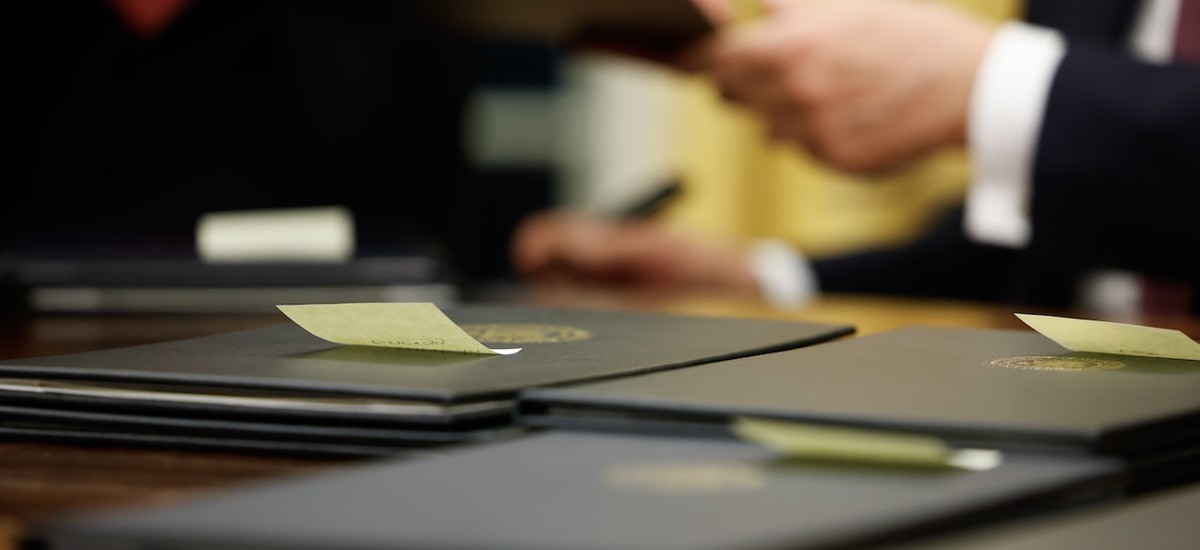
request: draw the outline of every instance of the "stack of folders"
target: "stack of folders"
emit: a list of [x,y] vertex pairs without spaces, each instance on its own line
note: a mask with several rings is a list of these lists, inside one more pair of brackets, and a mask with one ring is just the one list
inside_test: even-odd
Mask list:
[[[124,548],[386,548],[661,549],[788,548],[965,547],[994,541],[1087,536],[1112,517],[1129,517],[1194,474],[1194,420],[1200,409],[1196,366],[1182,361],[1074,354],[1032,331],[916,328],[598,381],[531,385],[517,392],[523,425],[541,428],[504,441],[441,449],[427,456],[387,459],[293,480],[241,488],[168,507],[56,518],[30,530],[30,539],[48,549],[65,550],[103,545]],[[826,453],[792,454],[748,434],[746,428],[816,426],[827,435],[807,441]],[[977,463],[908,461],[904,456],[908,442],[927,439],[947,443],[955,454],[988,458]],[[1154,534],[1162,540],[1194,540],[1193,522],[1174,522]],[[1194,500],[1184,495],[1151,507],[1187,511]]]
[[749,417],[935,436],[955,447],[993,449],[1005,453],[1028,452],[1064,457],[1113,457],[1124,465],[1126,493],[1136,494],[1200,479],[1200,361],[1071,352],[1033,330],[913,327],[805,348],[703,365],[692,368],[554,388],[529,388],[520,395],[523,423],[532,426],[651,433],[682,433],[729,438],[731,419]]
[[517,391],[525,388],[623,376],[800,347],[853,334],[849,325],[497,305],[465,305],[446,310],[447,316],[486,346],[523,349],[515,355],[477,355],[336,344],[320,339],[280,315],[280,325],[186,340],[99,351],[0,362],[0,437],[24,439],[358,456],[386,455],[451,444],[494,441],[523,433],[526,429],[515,424]]
[[118,252],[70,251],[7,254],[0,258],[0,281],[19,292],[26,306],[33,311],[59,313],[271,313],[279,303],[305,303],[419,301],[448,305],[458,302],[460,291],[441,254],[431,249],[414,247],[385,254],[363,255],[339,261],[323,262],[304,261],[206,262],[189,252],[151,250],[134,253]]

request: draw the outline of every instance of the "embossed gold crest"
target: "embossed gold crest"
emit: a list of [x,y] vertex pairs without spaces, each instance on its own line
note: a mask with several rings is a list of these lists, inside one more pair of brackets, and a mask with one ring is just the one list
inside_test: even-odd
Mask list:
[[588,330],[562,325],[537,324],[529,323],[476,323],[460,325],[462,329],[477,340],[484,343],[515,344],[558,343],[590,339],[594,335]]
[[1068,356],[1018,356],[993,359],[987,363],[992,365],[1021,370],[1069,372],[1107,370],[1114,370],[1124,368],[1126,364],[1120,361],[1090,357]]
[[754,491],[764,486],[765,480],[761,468],[746,464],[727,462],[644,462],[640,463],[623,463],[611,465],[603,472],[603,483],[609,487],[674,495],[681,495],[711,493],[736,493]]

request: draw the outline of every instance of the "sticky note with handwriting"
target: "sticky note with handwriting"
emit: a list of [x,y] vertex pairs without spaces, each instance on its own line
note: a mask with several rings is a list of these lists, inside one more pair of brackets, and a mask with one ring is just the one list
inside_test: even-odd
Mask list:
[[997,467],[1003,459],[1000,451],[985,449],[956,449],[940,438],[934,436],[851,427],[740,417],[733,422],[731,428],[735,435],[745,440],[759,444],[793,458],[827,461],[927,467],[948,467],[976,471],[983,471]]
[[294,322],[315,336],[339,344],[493,355],[498,354],[507,355],[517,352],[521,349],[490,349],[469,335],[433,303],[342,303],[334,304],[280,305],[279,309]]
[[1016,316],[1036,331],[1072,351],[1189,360],[1200,360],[1200,345],[1178,330],[1112,322],[1017,313]]

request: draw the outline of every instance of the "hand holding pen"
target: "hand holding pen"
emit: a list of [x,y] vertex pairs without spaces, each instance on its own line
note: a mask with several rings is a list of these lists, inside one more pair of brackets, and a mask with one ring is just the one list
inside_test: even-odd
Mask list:
[[525,218],[513,234],[511,254],[514,271],[524,280],[538,284],[627,288],[677,289],[700,289],[757,295],[758,283],[751,271],[749,249],[742,243],[682,228],[658,219],[614,219],[578,211],[561,210],[537,213]]

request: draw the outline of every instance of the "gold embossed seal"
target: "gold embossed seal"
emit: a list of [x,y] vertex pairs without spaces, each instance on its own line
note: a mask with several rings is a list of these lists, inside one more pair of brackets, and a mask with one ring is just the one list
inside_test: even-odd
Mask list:
[[715,493],[739,493],[757,490],[764,486],[765,480],[761,467],[733,462],[642,462],[638,463],[617,463],[606,468],[603,475],[603,483],[607,486],[621,489],[650,492],[671,495],[681,495]]
[[593,335],[590,331],[573,327],[562,325],[523,323],[467,323],[459,326],[468,334],[483,343],[509,344],[524,344],[555,343],[575,341],[590,339]]
[[1021,370],[1069,372],[1113,370],[1124,368],[1126,364],[1120,361],[1091,357],[1087,357],[1064,355],[1066,356],[1023,356],[992,359],[988,363],[992,365]]

